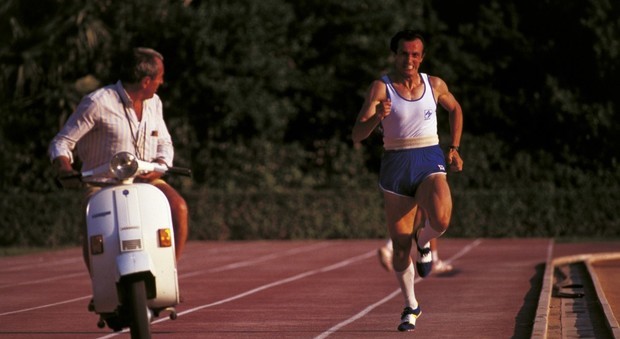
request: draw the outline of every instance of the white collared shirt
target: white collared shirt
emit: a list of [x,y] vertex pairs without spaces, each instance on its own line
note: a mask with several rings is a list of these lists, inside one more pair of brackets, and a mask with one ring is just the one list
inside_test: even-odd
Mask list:
[[52,160],[59,156],[66,156],[74,163],[73,150],[77,148],[77,155],[82,162],[82,171],[90,170],[108,162],[114,154],[123,151],[131,152],[146,161],[163,160],[168,166],[172,166],[174,152],[172,142],[163,117],[162,102],[156,94],[150,99],[143,101],[142,121],[138,121],[131,100],[119,80],[116,84],[110,85],[97,90],[84,97],[73,114],[69,118],[62,129],[53,139],[49,148],[49,155]]

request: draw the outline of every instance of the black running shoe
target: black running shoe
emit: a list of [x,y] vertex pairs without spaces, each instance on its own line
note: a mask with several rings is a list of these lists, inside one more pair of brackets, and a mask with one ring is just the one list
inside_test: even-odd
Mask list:
[[401,315],[401,322],[398,327],[398,331],[404,332],[409,331],[413,331],[415,328],[416,321],[418,317],[422,314],[420,306],[418,306],[415,310],[410,307],[405,307]]
[[414,239],[415,243],[418,253],[416,260],[416,269],[420,277],[426,277],[431,273],[433,265],[432,259],[432,255],[430,247],[430,242],[426,243],[423,248],[420,248],[418,244],[418,234],[421,230],[421,227],[415,234]]

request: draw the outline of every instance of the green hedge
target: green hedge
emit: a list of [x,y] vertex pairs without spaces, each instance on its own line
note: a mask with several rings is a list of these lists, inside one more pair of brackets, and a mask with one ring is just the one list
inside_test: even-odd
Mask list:
[[[376,189],[362,190],[345,190],[258,192],[189,191],[183,193],[190,207],[190,239],[199,240],[301,239],[381,238],[386,236],[381,195]],[[595,237],[615,238],[620,236],[620,219],[617,212],[620,206],[620,191],[617,187],[576,191],[545,189],[453,191],[454,209],[452,224],[446,236],[457,237]],[[58,247],[79,244],[80,194],[75,192],[59,192],[45,195],[39,194],[7,195],[0,197],[0,246]]]
[[528,237],[615,238],[620,237],[620,191],[618,187],[592,188],[578,190],[563,190],[541,187],[533,189],[517,189],[494,191],[483,191],[483,190],[455,192],[453,197],[454,205],[452,224],[448,236],[463,237]]
[[191,210],[191,229],[192,237],[198,239],[300,239],[373,238],[385,236],[380,194],[375,191],[330,191],[306,191],[235,193],[212,192],[205,194],[188,194],[186,198]]

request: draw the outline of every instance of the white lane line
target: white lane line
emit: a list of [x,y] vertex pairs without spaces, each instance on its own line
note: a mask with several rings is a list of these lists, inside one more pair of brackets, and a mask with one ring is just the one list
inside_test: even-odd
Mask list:
[[13,314],[26,312],[39,309],[56,306],[60,305],[79,301],[91,298],[91,295],[86,295],[88,296],[84,296],[68,300],[58,302],[39,306],[34,307],[30,308],[13,311],[2,313],[0,313],[0,316],[3,316]]
[[42,268],[49,268],[55,266],[75,265],[76,263],[83,262],[81,256],[78,258],[68,258],[60,259],[39,257],[33,258],[30,262],[26,262],[18,264],[10,264],[11,259],[7,259],[8,263],[4,263],[2,268],[0,270],[0,275],[12,272],[21,271],[26,271],[41,267]]
[[[231,297],[227,298],[211,303],[203,305],[178,313],[179,316],[195,312],[207,308],[233,301],[268,289],[274,287],[295,281],[314,275],[331,271],[351,264],[358,261],[366,259],[375,255],[375,250],[367,253],[353,257],[323,268],[312,270],[270,283],[255,288]],[[168,320],[168,317],[154,322],[157,323]]]
[[296,248],[291,249],[282,252],[269,254],[249,260],[242,261],[225,265],[220,267],[213,268],[205,270],[200,270],[187,273],[179,275],[180,279],[191,277],[203,274],[220,272],[254,265],[255,264],[287,256],[306,252],[329,246],[331,244],[328,242],[322,242],[320,243],[314,244],[307,246]]
[[[242,261],[211,269],[192,272],[178,276],[181,278],[185,278],[201,274],[219,272],[249,266],[257,263],[279,258],[280,257],[301,253],[318,249],[324,247],[329,246],[330,242],[323,242],[319,243],[292,249],[275,254],[270,254],[250,260]],[[39,306],[2,313],[0,313],[0,316],[26,312],[33,310],[57,306],[58,305],[74,302],[89,298],[92,298],[92,294],[88,296],[82,297]],[[85,272],[78,273],[38,280],[31,281],[8,285],[2,285],[0,288],[42,283],[84,275],[88,274]]]
[[[340,323],[335,325],[321,334],[315,337],[314,339],[323,339],[336,332],[342,328],[350,324],[363,317],[373,310],[377,307],[387,302],[393,298],[400,294],[400,288],[385,297],[379,301],[367,307],[363,310],[352,317]],[[445,261],[449,263],[461,257],[471,250],[475,247],[479,245],[482,241],[481,239],[477,239],[470,244],[466,246],[460,251]],[[422,278],[419,277],[414,280],[414,283],[418,283],[422,281]]]
[[0,289],[20,286],[27,285],[46,283],[53,281],[67,279],[84,275],[88,275],[85,269],[84,272],[68,274],[52,277],[42,279],[26,281],[17,283],[10,284],[0,285]]
[[[216,306],[237,300],[268,289],[295,281],[314,275],[331,271],[343,267],[347,266],[355,262],[367,259],[376,255],[376,251],[373,251],[359,255],[319,269],[312,270],[270,283],[255,288],[239,294],[220,300],[214,302],[189,309],[178,313],[178,317],[188,314],[207,308]],[[128,332],[128,329],[121,332],[113,333],[109,335],[97,338],[100,339],[111,338],[119,334]],[[152,324],[160,323],[170,320],[169,318],[162,318],[152,322]]]
[[[324,247],[329,246],[329,242],[323,242],[299,248],[294,248],[278,254],[271,254],[256,258],[252,260],[237,262],[220,267],[211,269],[191,272],[185,274],[179,275],[180,279],[208,273],[212,273],[224,271],[254,265],[254,264],[278,258],[284,256],[301,253],[318,249]],[[61,276],[50,277],[42,279],[27,281],[8,284],[0,285],[0,289],[28,285],[43,283],[87,275],[86,269],[79,273],[66,274]],[[50,265],[60,265],[70,263],[74,263],[83,260],[79,258],[77,259],[69,259],[56,262]],[[31,269],[47,264],[42,263],[31,267]]]
[[[391,293],[387,296],[375,303],[369,306],[362,311],[358,313],[354,316],[336,325],[324,332],[320,335],[315,337],[315,339],[323,339],[336,332],[341,328],[346,326],[365,316],[377,307],[387,302],[397,296],[401,294],[401,289],[397,289]],[[418,283],[422,279],[419,277],[413,282]]]

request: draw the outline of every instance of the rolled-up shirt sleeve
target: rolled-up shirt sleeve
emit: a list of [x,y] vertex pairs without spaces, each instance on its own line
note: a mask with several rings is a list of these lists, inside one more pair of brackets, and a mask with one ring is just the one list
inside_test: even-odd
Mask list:
[[98,109],[96,103],[92,101],[89,97],[85,97],[81,101],[76,110],[69,118],[61,130],[51,141],[48,151],[51,162],[59,156],[64,156],[70,159],[71,164],[74,162],[73,151],[76,147],[76,143],[87,133],[93,128],[96,114]]

